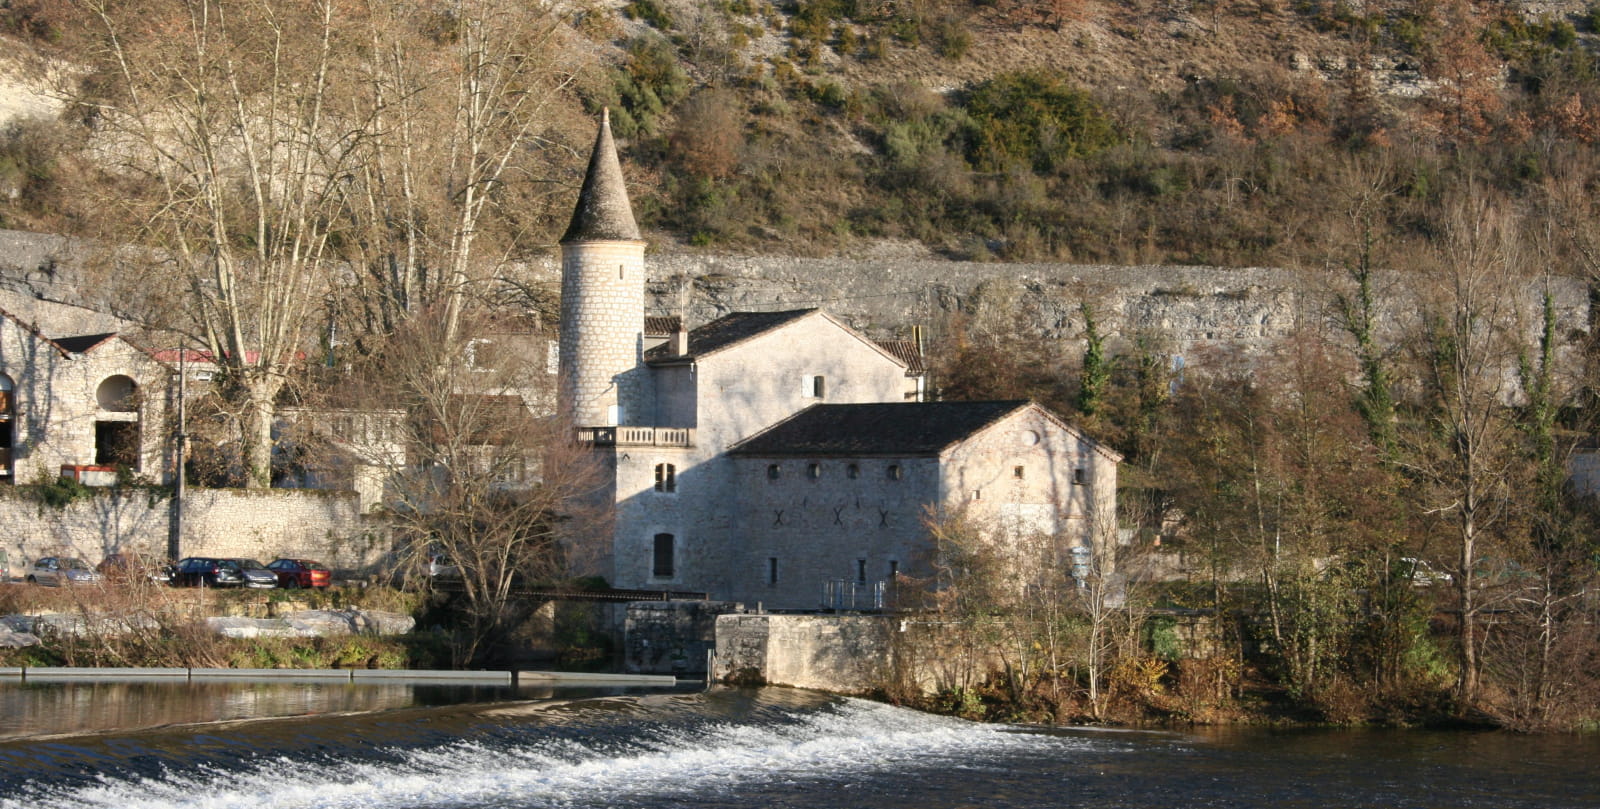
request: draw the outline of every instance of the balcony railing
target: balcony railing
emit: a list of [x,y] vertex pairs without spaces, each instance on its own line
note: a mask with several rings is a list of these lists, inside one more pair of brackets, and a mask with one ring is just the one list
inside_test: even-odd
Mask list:
[[617,427],[588,427],[579,429],[579,442],[591,443],[598,446],[645,446],[686,448],[693,446],[694,430],[689,428],[669,428],[621,426]]
[[884,610],[887,590],[887,582],[881,580],[872,582],[863,582],[840,579],[834,579],[823,582],[822,605],[824,609],[839,611],[877,611]]

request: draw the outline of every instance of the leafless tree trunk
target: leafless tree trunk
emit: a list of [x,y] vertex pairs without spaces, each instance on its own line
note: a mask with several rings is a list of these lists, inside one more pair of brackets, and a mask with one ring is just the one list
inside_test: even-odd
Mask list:
[[367,121],[350,119],[336,110],[347,47],[333,2],[229,4],[208,0],[156,0],[136,5],[97,2],[85,7],[94,26],[92,59],[102,86],[76,100],[99,121],[98,150],[123,182],[107,205],[108,243],[138,245],[148,252],[119,255],[126,288],[144,298],[149,320],[193,331],[220,367],[238,426],[244,483],[264,487],[270,478],[273,403],[304,344],[305,332],[327,285],[330,271],[329,243]]

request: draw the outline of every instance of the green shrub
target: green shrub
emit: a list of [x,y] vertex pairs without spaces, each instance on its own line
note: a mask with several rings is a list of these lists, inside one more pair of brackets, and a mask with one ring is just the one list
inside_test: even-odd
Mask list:
[[965,57],[972,44],[972,37],[967,27],[959,20],[947,18],[940,21],[935,27],[935,34],[938,44],[938,51],[940,56],[953,61],[957,61]]
[[659,30],[669,30],[672,26],[672,19],[664,5],[657,0],[631,0],[628,4],[624,6],[623,13],[631,19],[643,20]]
[[1068,160],[1094,154],[1116,143],[1118,137],[1109,118],[1086,92],[1070,86],[1059,75],[1044,71],[1026,71],[1002,74],[973,88],[963,106],[973,126],[968,158],[980,170],[999,171],[1018,163],[1030,165],[1037,171],[1049,172]]

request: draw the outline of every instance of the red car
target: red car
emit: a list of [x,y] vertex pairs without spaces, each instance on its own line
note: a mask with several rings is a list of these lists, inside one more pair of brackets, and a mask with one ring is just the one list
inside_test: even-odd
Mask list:
[[312,560],[279,558],[265,566],[277,575],[279,588],[325,588],[330,586],[332,577],[330,569],[318,562]]

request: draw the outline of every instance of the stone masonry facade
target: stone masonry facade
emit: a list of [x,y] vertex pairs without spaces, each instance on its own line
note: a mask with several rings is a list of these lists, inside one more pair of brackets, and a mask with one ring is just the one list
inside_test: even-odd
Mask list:
[[614,425],[637,417],[643,409],[641,385],[636,378],[643,351],[644,299],[644,243],[636,241],[586,241],[564,245],[561,304],[560,363],[560,404],[579,426]]

